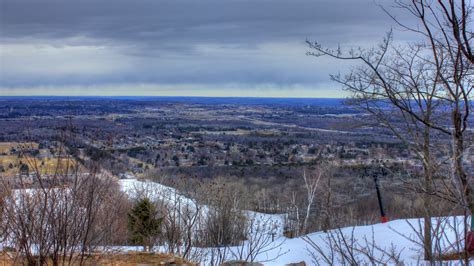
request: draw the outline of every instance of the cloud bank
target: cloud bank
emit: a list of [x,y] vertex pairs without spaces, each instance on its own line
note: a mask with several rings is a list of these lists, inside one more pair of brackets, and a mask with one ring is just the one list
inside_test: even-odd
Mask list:
[[392,25],[390,20],[381,10],[378,4],[385,5],[391,1],[355,0],[139,0],[132,1],[118,0],[91,0],[75,1],[53,0],[1,0],[0,29],[0,95],[74,95],[143,95],[288,96],[315,97],[344,95],[337,86],[329,81],[328,74],[346,69],[348,64],[324,58],[312,58],[304,55],[307,50],[305,39],[317,40],[327,45],[364,46],[376,44]]

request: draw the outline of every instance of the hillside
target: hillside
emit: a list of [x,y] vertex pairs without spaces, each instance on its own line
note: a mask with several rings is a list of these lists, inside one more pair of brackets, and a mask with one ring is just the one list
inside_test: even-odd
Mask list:
[[[342,235],[347,243],[357,249],[365,250],[368,246],[372,246],[370,251],[374,256],[382,261],[389,261],[389,253],[397,254],[401,262],[408,264],[418,264],[423,258],[422,248],[415,229],[422,228],[424,222],[420,219],[408,219],[406,220],[395,220],[384,223],[362,226],[354,226],[323,232],[316,232],[300,237],[290,239],[283,236],[281,227],[277,228],[275,240],[267,247],[267,251],[258,255],[255,261],[261,262],[265,265],[281,265],[303,261],[310,265],[314,264],[317,256],[321,264],[327,264],[314,248],[316,244],[325,255],[334,254],[336,264],[339,259],[335,248],[330,248],[328,244],[330,238],[334,241],[342,240]],[[168,201],[177,200],[183,203],[193,201],[185,197],[173,188],[149,181],[139,181],[135,179],[119,180],[122,189],[129,195],[133,197],[135,191],[142,186],[154,192],[153,196]],[[456,244],[455,230],[462,231],[462,217],[447,217],[433,218],[433,225],[442,224],[445,231],[439,242],[439,253],[447,254]],[[278,215],[271,215],[247,211],[247,215],[263,221],[271,220],[281,222],[282,216]],[[369,263],[369,258],[360,251],[354,251],[355,259],[361,263]],[[208,254],[212,253],[212,248],[196,249],[199,253]],[[230,254],[237,254],[242,247],[230,247]],[[135,247],[120,247],[126,250],[135,250]],[[202,206],[205,212],[208,206]],[[242,246],[247,245],[243,242]],[[309,242],[313,242],[312,246]]]

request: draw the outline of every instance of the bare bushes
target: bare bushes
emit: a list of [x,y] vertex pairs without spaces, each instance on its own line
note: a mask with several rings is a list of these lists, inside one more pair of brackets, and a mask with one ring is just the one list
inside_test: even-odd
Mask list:
[[[102,177],[93,169],[88,172],[84,169],[79,171],[77,166],[67,165],[58,170],[54,175],[41,175],[39,171],[34,171],[32,182],[20,176],[15,184],[15,189],[11,189],[11,184],[6,178],[2,178],[1,183],[2,190],[7,192],[3,199],[2,224],[5,228],[1,236],[6,236],[4,243],[16,250],[17,260],[32,265],[44,265],[49,262],[54,265],[77,262],[82,263],[86,255],[96,247],[113,240],[120,226],[123,196],[114,180]],[[35,169],[36,162],[35,158],[28,157],[30,168]],[[66,160],[66,165],[70,161]]]
[[0,183],[0,232],[4,232],[0,235],[0,243],[5,242],[7,238],[7,232],[8,234],[7,227],[8,223],[4,216],[2,214],[4,213],[6,204],[7,197],[11,192],[11,190],[9,184],[5,184],[3,185]]
[[257,261],[257,257],[262,254],[266,254],[267,260],[258,262],[266,262],[275,260],[287,252],[281,249],[285,241],[275,241],[275,239],[281,226],[277,220],[270,218],[264,218],[254,214],[247,217],[247,225],[245,228],[245,240],[241,244],[231,251],[233,258],[240,261],[251,262]]
[[255,261],[260,254],[273,250],[276,258],[280,253],[281,241],[276,241],[281,227],[281,221],[277,218],[271,219],[264,215],[245,210],[245,191],[240,183],[225,182],[225,179],[218,178],[208,182],[202,182],[194,186],[188,186],[177,184],[175,186],[183,188],[183,191],[164,186],[158,183],[147,181],[136,183],[131,189],[131,199],[138,199],[142,197],[150,197],[163,218],[161,230],[158,242],[164,251],[175,254],[187,259],[209,265],[219,265],[225,261],[232,259],[237,259],[241,261]]
[[217,181],[211,184],[204,190],[207,196],[208,208],[205,218],[205,225],[202,238],[204,245],[217,247],[225,245],[237,244],[244,239],[244,233],[246,222],[246,218],[242,210],[243,208],[241,200],[243,197],[242,191],[240,186],[228,184]]
[[132,204],[126,194],[121,191],[119,186],[116,181],[107,180],[108,186],[107,190],[108,190],[107,196],[103,199],[102,204],[99,205],[97,213],[96,223],[93,229],[93,235],[96,239],[94,241],[102,246],[111,245],[121,245],[126,244],[129,238],[127,227],[127,214],[132,205]]
[[303,237],[304,241],[308,244],[308,251],[311,255],[314,265],[363,265],[367,264],[376,265],[385,265],[389,264],[398,265],[402,265],[403,263],[401,259],[401,251],[396,249],[394,245],[387,248],[379,247],[374,238],[374,232],[372,231],[371,235],[366,236],[362,239],[355,238],[354,229],[349,233],[345,233],[340,229],[335,229],[321,237],[320,241],[316,241],[308,237]]

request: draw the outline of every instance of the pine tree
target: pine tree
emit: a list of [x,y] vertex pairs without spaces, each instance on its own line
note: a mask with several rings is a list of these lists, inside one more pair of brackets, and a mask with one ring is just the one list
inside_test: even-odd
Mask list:
[[28,176],[29,174],[29,166],[26,164],[24,164],[22,163],[19,168],[21,174]]
[[155,207],[152,203],[148,198],[142,198],[135,204],[128,214],[128,227],[130,234],[130,240],[135,244],[139,244],[143,246],[145,251],[150,250],[155,240],[159,236],[162,218],[158,217],[157,211]]

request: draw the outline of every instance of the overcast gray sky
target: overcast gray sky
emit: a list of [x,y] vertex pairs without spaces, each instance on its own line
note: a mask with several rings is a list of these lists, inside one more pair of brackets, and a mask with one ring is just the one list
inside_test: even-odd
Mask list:
[[87,0],[78,1],[57,0],[0,0],[0,95],[179,95],[234,96],[307,97],[341,97],[345,95],[338,85],[329,80],[328,74],[346,70],[348,64],[324,58],[313,58],[304,55],[307,50],[305,39],[316,40],[328,46],[361,46],[375,45],[393,25],[377,4],[387,5],[392,1],[362,0]]

